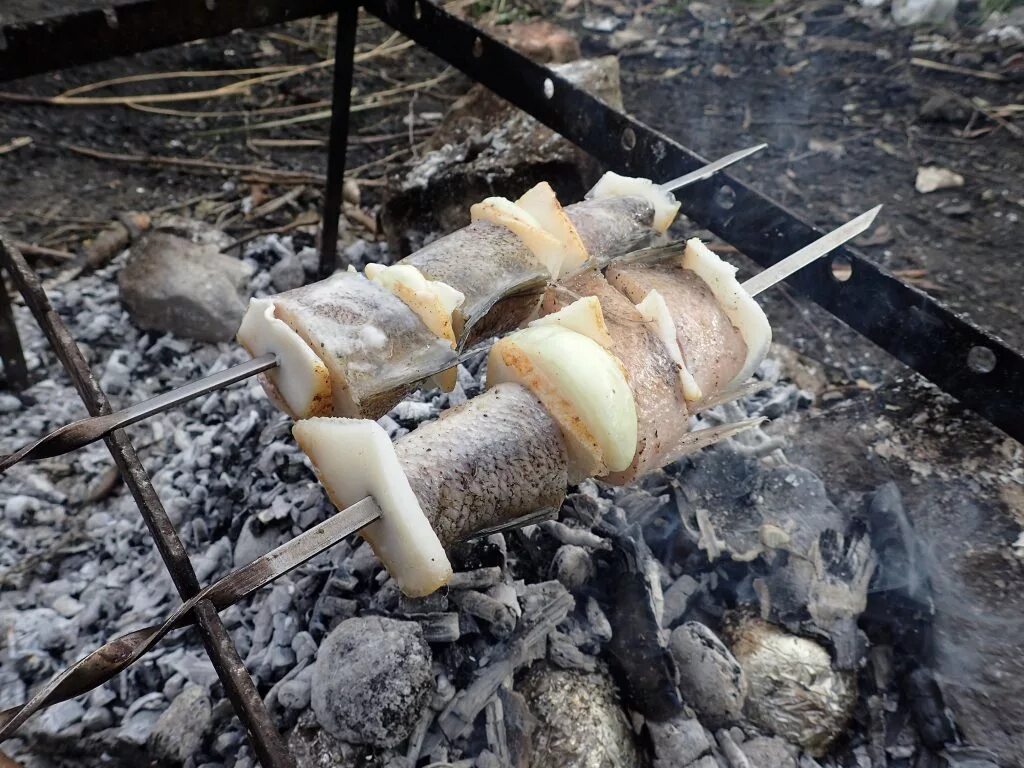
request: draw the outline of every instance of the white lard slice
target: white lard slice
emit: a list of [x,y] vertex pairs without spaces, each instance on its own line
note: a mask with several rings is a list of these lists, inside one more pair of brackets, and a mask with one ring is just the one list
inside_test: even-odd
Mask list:
[[586,199],[596,199],[610,197],[639,197],[649,202],[655,210],[653,225],[658,232],[664,233],[673,222],[681,205],[671,192],[666,191],[649,179],[622,176],[610,171],[605,173],[597,183],[586,195]]
[[553,190],[548,182],[541,182],[529,190],[516,201],[517,205],[533,217],[542,228],[558,240],[563,246],[563,258],[560,266],[561,272],[569,272],[576,269],[588,260],[589,256],[580,235],[564,210]]
[[238,342],[254,357],[270,353],[277,355],[279,363],[277,367],[266,372],[265,389],[277,406],[294,418],[326,415],[332,413],[332,398],[329,372],[325,364],[297,333],[275,315],[275,308],[271,298],[252,298],[237,333]]
[[702,399],[703,395],[702,390],[686,366],[679,344],[675,326],[666,302],[659,291],[652,289],[636,307],[644,319],[651,327],[656,336],[661,340],[671,360],[679,366],[680,383],[684,399],[688,402],[694,402]]
[[743,368],[725,388],[743,383],[752,376],[767,353],[772,339],[771,326],[762,308],[746,291],[735,277],[737,269],[723,260],[697,238],[691,238],[687,243],[681,261],[683,268],[692,270],[706,283],[732,323],[739,331],[747,347],[747,355]]
[[564,327],[582,334],[592,339],[606,349],[610,349],[614,343],[606,324],[599,299],[594,296],[585,296],[564,307],[556,312],[546,315],[530,322],[527,326],[532,327],[551,325]]
[[398,459],[387,432],[374,421],[361,419],[331,418],[314,418],[297,422],[293,428],[293,435],[310,460],[317,475],[334,505],[342,510],[370,495],[382,511],[382,517],[360,531],[404,594],[413,597],[426,596],[446,584],[453,572],[444,549],[423,512]]
[[520,383],[533,392],[560,426],[568,448],[570,479],[574,482],[585,477],[603,475],[610,471],[619,471],[629,466],[636,452],[638,427],[635,401],[620,360],[588,336],[559,325],[541,325],[520,330],[500,340],[493,346],[488,358],[487,387],[506,382]]

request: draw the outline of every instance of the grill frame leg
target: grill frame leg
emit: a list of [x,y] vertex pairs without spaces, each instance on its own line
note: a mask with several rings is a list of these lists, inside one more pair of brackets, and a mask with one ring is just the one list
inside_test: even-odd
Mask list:
[[325,189],[321,231],[319,278],[323,279],[334,273],[340,267],[337,250],[337,238],[342,207],[343,185],[347,151],[356,34],[360,4],[343,0],[337,14],[337,22],[331,114],[327,164],[327,180]]

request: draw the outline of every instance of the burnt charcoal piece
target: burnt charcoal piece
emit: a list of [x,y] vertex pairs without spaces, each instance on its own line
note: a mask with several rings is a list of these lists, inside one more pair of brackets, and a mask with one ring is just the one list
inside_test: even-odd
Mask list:
[[602,605],[612,627],[612,637],[607,646],[612,663],[612,669],[629,707],[656,721],[670,718],[682,709],[682,700],[677,683],[678,676],[675,663],[662,637],[660,622],[661,585],[653,582],[646,564],[653,559],[636,526],[632,526],[612,540],[612,552],[595,553],[601,584]]
[[955,731],[947,714],[940,689],[931,670],[922,667],[911,672],[905,679],[905,693],[922,741],[927,746],[933,749],[938,749],[955,738]]

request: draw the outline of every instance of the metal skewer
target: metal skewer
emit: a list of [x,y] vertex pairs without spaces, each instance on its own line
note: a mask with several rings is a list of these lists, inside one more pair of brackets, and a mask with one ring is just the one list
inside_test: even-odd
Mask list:
[[883,206],[879,205],[860,215],[744,282],[742,286],[751,296],[755,296],[785,279],[808,264],[847,242],[868,229]]
[[719,171],[756,153],[767,147],[766,142],[758,145],[734,152],[696,170],[660,185],[661,190],[672,192],[689,185],[710,177]]

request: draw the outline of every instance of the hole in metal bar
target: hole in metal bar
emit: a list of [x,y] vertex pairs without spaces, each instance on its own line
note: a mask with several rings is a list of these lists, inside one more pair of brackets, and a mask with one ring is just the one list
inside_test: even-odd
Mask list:
[[973,346],[969,351],[967,357],[967,365],[970,370],[976,373],[983,374],[989,373],[995,369],[997,361],[995,353],[987,347],[981,346]]
[[474,41],[472,49],[472,53],[475,58],[480,58],[483,54],[483,43],[482,38],[476,37]]
[[422,18],[423,12],[422,6],[421,2],[416,2],[414,5],[414,9],[413,11],[415,20],[420,20]]
[[118,29],[119,23],[116,9],[112,7],[103,9],[103,13],[105,17],[108,26],[112,29]]
[[4,34],[4,31],[2,27],[0,27],[0,51],[6,50],[8,46],[8,43]]
[[635,132],[631,127],[627,127],[623,131],[621,138],[621,142],[624,149],[628,151],[632,150],[636,145],[637,138]]
[[205,5],[208,11],[213,12],[216,8],[216,0],[206,0]]
[[714,195],[714,203],[721,208],[728,211],[734,207],[736,199],[736,192],[730,185],[726,184],[718,188]]
[[853,271],[853,264],[847,256],[840,254],[833,256],[830,262],[830,271],[833,279],[840,283],[848,281],[852,277]]
[[553,81],[549,78],[545,78],[543,84],[543,91],[545,98],[550,99],[554,96],[554,86]]

